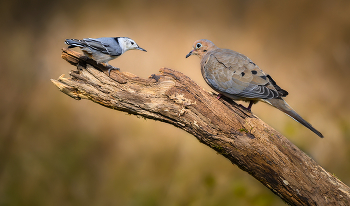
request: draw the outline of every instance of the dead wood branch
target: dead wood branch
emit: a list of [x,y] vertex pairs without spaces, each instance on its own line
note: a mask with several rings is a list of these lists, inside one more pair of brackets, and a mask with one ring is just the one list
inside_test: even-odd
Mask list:
[[71,71],[70,78],[64,78],[63,75],[56,80],[51,80],[62,92],[77,100],[88,99],[109,108],[168,123],[180,128],[195,136],[200,142],[212,148],[258,180],[290,205],[350,205],[350,188],[326,171],[308,156],[294,145],[286,138],[254,115],[240,108],[232,101],[223,99],[217,100],[216,96],[206,91],[182,73],[166,68],[160,69],[160,73],[151,75],[148,79],[143,79],[129,73],[113,70],[109,78],[106,66],[97,63],[81,54],[65,48],[62,54],[63,59],[79,68],[75,71]]

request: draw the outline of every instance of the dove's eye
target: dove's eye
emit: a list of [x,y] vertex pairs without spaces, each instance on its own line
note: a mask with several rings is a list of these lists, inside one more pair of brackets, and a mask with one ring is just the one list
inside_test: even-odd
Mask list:
[[202,45],[201,43],[197,43],[196,48],[198,49],[203,46]]

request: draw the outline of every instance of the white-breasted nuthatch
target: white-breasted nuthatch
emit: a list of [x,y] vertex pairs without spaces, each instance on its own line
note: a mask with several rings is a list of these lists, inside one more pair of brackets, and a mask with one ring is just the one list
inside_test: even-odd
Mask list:
[[[108,65],[108,62],[118,57],[124,53],[129,50],[139,50],[147,52],[146,50],[138,46],[135,41],[127,37],[103,37],[101,38],[86,38],[81,40],[75,39],[66,39],[65,42],[68,46],[68,48],[80,47],[84,54],[99,63],[104,63]],[[108,70],[110,74],[111,69],[120,69],[112,67]]]

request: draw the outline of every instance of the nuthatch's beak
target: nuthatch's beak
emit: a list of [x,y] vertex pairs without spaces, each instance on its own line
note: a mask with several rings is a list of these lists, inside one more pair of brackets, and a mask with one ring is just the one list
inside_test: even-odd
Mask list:
[[186,58],[187,58],[192,55],[192,53],[196,50],[193,50],[189,52],[186,56]]
[[136,49],[147,52],[146,50],[140,47],[136,48]]

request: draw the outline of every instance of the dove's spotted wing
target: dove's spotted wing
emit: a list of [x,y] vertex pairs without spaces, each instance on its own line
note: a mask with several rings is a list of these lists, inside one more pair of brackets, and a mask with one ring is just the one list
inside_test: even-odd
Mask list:
[[247,98],[252,99],[267,99],[276,98],[282,95],[278,92],[268,76],[246,56],[228,49],[217,49],[209,53],[202,59],[201,67],[203,76],[207,83],[214,89],[219,92],[237,97],[238,100],[240,98],[245,99]]
[[[80,40],[82,45],[83,43],[87,48],[95,50],[105,54],[108,54],[112,56],[119,56],[122,54],[122,50],[118,43],[118,42],[117,38],[99,38],[95,39],[91,38],[87,38],[87,39]],[[85,51],[89,52],[88,50]]]

